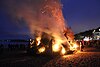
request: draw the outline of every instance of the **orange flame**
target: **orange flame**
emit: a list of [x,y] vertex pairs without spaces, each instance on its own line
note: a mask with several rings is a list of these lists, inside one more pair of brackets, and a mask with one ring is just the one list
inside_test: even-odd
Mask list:
[[39,53],[41,53],[45,51],[45,47],[42,47],[38,49]]
[[58,52],[60,50],[60,46],[57,44],[55,44],[51,47],[54,49],[51,49],[55,52]]
[[77,50],[77,49],[79,46],[75,43],[71,45],[70,46],[70,50]]
[[41,41],[41,37],[38,37],[36,38],[37,42],[37,45],[38,47],[41,42],[40,39]]
[[64,55],[66,52],[65,48],[63,47],[61,51],[62,54]]

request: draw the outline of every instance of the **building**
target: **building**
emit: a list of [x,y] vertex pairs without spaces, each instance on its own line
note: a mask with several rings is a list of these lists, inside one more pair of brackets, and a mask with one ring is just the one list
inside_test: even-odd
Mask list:
[[93,40],[100,40],[100,27],[94,30],[93,31]]

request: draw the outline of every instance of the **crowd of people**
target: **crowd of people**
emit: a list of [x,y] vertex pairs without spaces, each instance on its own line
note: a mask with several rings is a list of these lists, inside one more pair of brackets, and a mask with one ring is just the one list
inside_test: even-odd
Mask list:
[[100,48],[100,40],[92,40],[88,41],[80,40],[82,41],[77,41],[78,44],[81,45],[81,51],[83,51],[84,47],[89,47]]

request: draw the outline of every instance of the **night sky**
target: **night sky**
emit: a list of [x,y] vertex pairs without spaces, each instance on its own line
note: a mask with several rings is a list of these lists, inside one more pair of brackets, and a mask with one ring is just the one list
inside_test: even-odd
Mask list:
[[[67,23],[69,27],[71,27],[74,33],[77,33],[91,29],[96,28],[100,26],[100,0],[61,0],[61,1],[63,5],[63,13],[66,23],[66,25]],[[0,39],[11,38],[21,38],[21,35],[26,35],[22,38],[27,38],[29,34],[29,30],[25,24],[19,24],[21,25],[17,24],[17,22],[13,19],[11,17],[11,15],[9,15],[7,9],[9,10],[9,8],[5,9],[6,7],[4,5],[5,2],[8,2],[8,0],[0,0]],[[24,26],[21,26],[22,25]]]
[[76,33],[77,33],[91,29],[96,28],[100,26],[100,0],[62,0],[63,6],[63,12],[65,19],[66,20],[68,25],[71,27],[75,34]]

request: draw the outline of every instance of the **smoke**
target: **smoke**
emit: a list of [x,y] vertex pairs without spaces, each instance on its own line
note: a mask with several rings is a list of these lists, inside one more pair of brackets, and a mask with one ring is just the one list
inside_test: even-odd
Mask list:
[[[63,37],[63,32],[65,28],[64,17],[63,19],[62,10],[62,6],[59,0],[11,0],[7,1],[9,0],[4,0],[5,4],[6,7],[9,14],[16,20],[19,25],[23,26],[24,24],[27,25],[30,31],[30,34],[32,34],[32,37],[35,33],[37,36],[41,36],[42,32],[44,32],[50,35],[56,37],[54,38],[59,37],[57,38]],[[22,20],[23,20],[25,21],[23,22],[18,22]],[[39,33],[36,33],[37,32]]]

